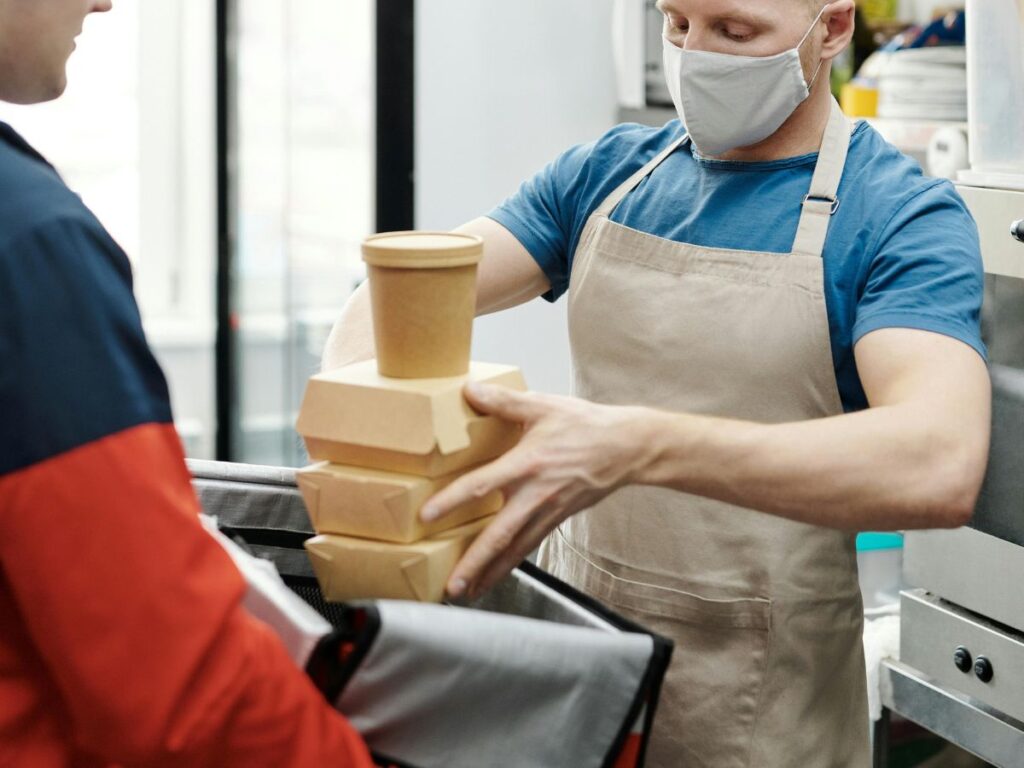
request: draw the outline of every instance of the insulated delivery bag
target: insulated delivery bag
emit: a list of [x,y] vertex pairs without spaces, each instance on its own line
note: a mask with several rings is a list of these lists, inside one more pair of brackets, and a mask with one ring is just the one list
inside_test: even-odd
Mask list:
[[383,600],[341,604],[324,602],[302,543],[314,534],[291,469],[190,460],[193,483],[204,512],[204,524],[234,559],[247,580],[246,609],[275,628],[296,662],[363,735],[379,765],[400,768],[636,768],[642,765],[661,684],[673,649],[670,642],[621,617],[527,562],[487,595],[461,606]]

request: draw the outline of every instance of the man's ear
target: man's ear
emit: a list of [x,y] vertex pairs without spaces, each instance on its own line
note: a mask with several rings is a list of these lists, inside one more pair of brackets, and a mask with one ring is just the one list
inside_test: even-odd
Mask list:
[[855,24],[855,0],[837,0],[827,6],[822,15],[822,20],[826,23],[828,31],[823,43],[821,55],[823,59],[832,60],[850,45],[853,37]]

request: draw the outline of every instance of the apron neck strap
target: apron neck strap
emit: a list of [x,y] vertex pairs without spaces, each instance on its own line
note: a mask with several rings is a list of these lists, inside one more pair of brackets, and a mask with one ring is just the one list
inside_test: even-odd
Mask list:
[[[823,254],[829,223],[839,204],[837,192],[846,162],[853,125],[843,113],[837,102],[833,99],[828,123],[823,138],[809,193],[804,200],[793,252],[820,258]],[[689,134],[684,134],[631,176],[610,194],[593,213],[593,217],[608,217],[621,201],[666,159],[680,147],[689,141]]]
[[688,140],[688,134],[684,134],[681,138],[673,142],[665,149],[624,182],[609,195],[593,213],[593,217],[608,217],[621,201],[663,162],[667,158]]
[[792,252],[817,258],[822,257],[831,219],[837,210],[840,202],[837,193],[846,163],[853,125],[833,99],[828,123],[823,138],[809,192],[803,201],[801,214]]

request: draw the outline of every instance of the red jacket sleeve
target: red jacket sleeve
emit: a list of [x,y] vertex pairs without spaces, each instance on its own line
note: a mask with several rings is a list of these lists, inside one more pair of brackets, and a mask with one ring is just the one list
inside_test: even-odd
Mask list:
[[239,607],[245,584],[228,557],[203,529],[177,436],[169,424],[146,424],[112,434],[0,478],[0,579],[9,585],[29,633],[66,706],[72,737],[79,749],[113,763],[152,766],[301,768],[307,766],[365,767],[373,765],[361,739],[295,666],[274,634]]

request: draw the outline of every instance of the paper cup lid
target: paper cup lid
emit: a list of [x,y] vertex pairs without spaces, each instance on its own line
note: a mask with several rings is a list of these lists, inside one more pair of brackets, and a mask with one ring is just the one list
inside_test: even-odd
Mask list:
[[438,268],[468,266],[479,262],[483,254],[483,239],[477,236],[457,233],[408,231],[374,235],[365,239],[362,246],[363,259],[369,265],[381,267],[410,268]]

